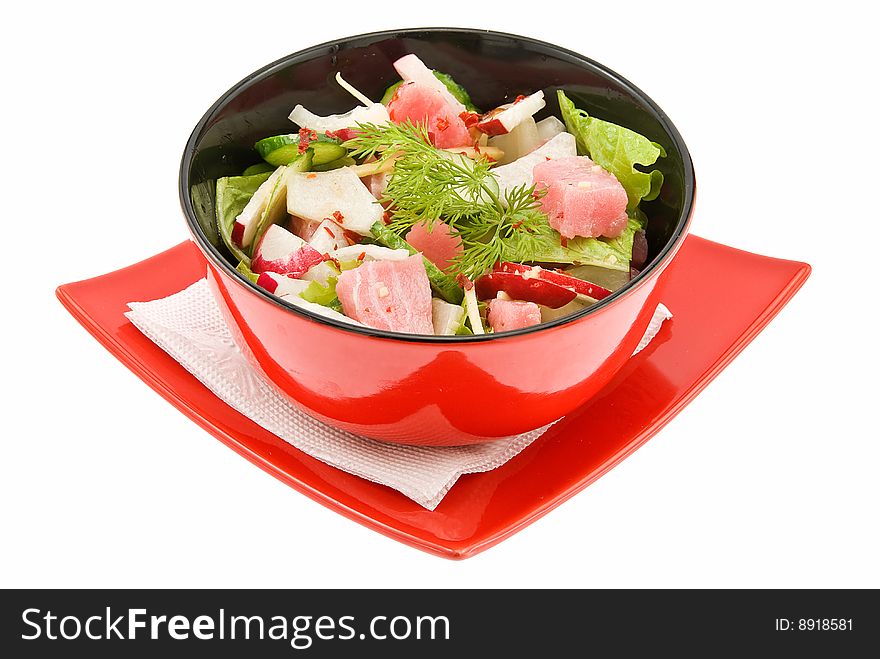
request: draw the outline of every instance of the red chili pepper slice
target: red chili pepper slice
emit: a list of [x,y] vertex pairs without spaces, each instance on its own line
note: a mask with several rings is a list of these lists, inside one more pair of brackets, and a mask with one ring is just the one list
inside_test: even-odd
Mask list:
[[459,114],[459,116],[465,124],[466,127],[469,128],[474,125],[480,121],[480,115],[476,113],[472,112],[464,111]]
[[496,297],[498,292],[502,291],[515,300],[533,302],[553,308],[559,308],[572,301],[578,295],[574,290],[536,277],[526,277],[519,273],[496,271],[481,277],[475,282],[478,299],[488,299]]
[[554,270],[550,270],[536,266],[529,266],[517,263],[505,262],[498,265],[496,271],[500,272],[521,274],[530,273],[530,278],[535,278],[568,288],[579,294],[598,300],[602,299],[610,295],[611,291],[591,282]]
[[456,284],[457,282],[463,289],[468,290],[474,287],[474,282],[465,275],[460,273],[455,277]]

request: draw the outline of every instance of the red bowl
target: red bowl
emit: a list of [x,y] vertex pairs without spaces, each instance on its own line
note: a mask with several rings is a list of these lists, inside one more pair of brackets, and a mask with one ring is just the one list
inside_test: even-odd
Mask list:
[[[641,91],[607,68],[576,53],[532,39],[486,31],[432,28],[360,35],[297,52],[254,73],[228,91],[204,114],[186,145],[180,171],[180,198],[190,230],[207,263],[208,279],[242,351],[283,394],[309,414],[333,426],[382,441],[427,445],[458,445],[494,440],[538,428],[573,411],[602,388],[630,357],[661,298],[663,273],[683,242],[691,216],[695,190],[692,162],[681,136],[662,110]],[[262,137],[293,130],[286,114],[299,102],[318,114],[345,111],[353,102],[332,80],[337,71],[374,99],[397,77],[390,63],[412,51],[432,67],[449,73],[472,93],[476,106],[493,107],[521,93],[544,89],[549,102],[544,114],[557,113],[554,90],[559,88],[593,115],[626,126],[663,145],[667,155],[657,164],[666,177],[659,199],[642,205],[648,216],[649,264],[627,286],[584,311],[539,326],[495,335],[467,337],[418,336],[358,327],[320,317],[273,297],[238,274],[214,227],[213,185],[217,177],[237,174],[259,159],[251,146]]]

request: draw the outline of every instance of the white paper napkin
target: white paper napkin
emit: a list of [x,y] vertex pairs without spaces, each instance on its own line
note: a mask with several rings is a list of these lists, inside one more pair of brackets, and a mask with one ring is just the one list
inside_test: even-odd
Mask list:
[[[545,432],[551,425],[514,437],[477,445],[454,447],[416,447],[378,442],[329,427],[295,408],[251,367],[236,346],[204,278],[177,294],[149,302],[132,302],[126,315],[137,328],[183,366],[224,402],[291,445],[313,457],[342,470],[395,489],[427,509],[433,510],[461,475],[492,470],[507,462]],[[659,305],[634,355],[644,348],[656,334],[663,322],[672,317],[667,307]]]

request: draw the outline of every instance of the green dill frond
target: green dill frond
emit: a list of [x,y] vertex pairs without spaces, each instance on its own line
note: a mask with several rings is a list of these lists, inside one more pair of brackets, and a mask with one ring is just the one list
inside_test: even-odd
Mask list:
[[358,135],[344,144],[355,158],[384,160],[394,158],[393,174],[382,199],[391,215],[389,229],[402,236],[415,224],[423,222],[430,228],[437,221],[447,222],[462,242],[463,252],[453,263],[454,273],[474,278],[489,270],[498,262],[504,260],[527,261],[541,240],[546,240],[552,231],[540,206],[534,187],[523,186],[507,191],[500,198],[498,184],[491,172],[491,162],[486,158],[471,159],[431,146],[426,125],[407,122],[400,124],[358,124]]

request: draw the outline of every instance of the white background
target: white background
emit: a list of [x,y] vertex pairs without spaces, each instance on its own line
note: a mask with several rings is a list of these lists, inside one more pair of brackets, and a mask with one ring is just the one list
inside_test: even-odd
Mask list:
[[[569,3],[303,3],[177,2],[169,9],[113,5],[20,3],[4,10],[2,124],[4,201],[2,434],[0,458],[0,586],[89,586],[340,587],[344,586],[821,587],[880,587],[880,452],[877,428],[878,129],[876,104],[877,22],[863,3],[836,3],[825,13],[803,7],[808,3],[737,3],[723,10],[655,2]],[[693,233],[747,250],[810,262],[815,271],[803,290],[739,358],[661,433],[601,480],[527,529],[470,561],[448,562],[396,543],[321,507],[248,463],[178,413],[111,357],[65,313],[52,292],[60,283],[91,277],[143,259],[188,238],[177,200],[177,165],[186,138],[205,109],[227,88],[265,63],[312,44],[369,30],[442,24],[497,29],[548,40],[598,59],[637,84],[667,111],[691,148],[700,184]]]

